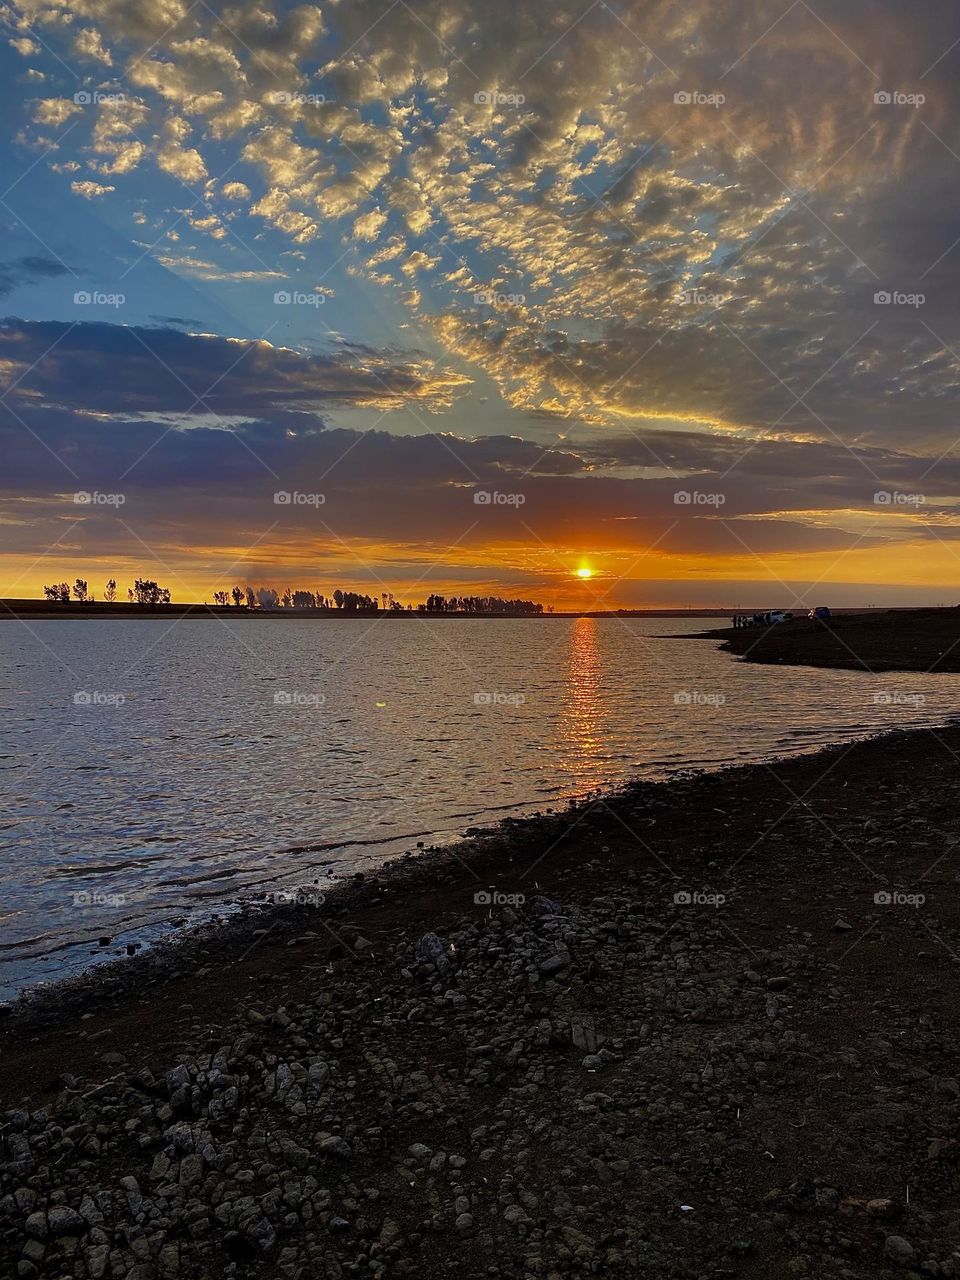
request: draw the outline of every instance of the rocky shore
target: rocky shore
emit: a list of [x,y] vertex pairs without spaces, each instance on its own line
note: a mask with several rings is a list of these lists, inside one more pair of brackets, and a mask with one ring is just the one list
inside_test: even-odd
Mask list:
[[174,1280],[178,1277],[631,1277],[960,1277],[960,1013],[955,996],[960,949],[957,873],[959,728],[877,739],[800,759],[638,786],[402,861],[375,877],[352,879],[325,900],[222,924],[6,1010],[0,1036],[0,1275],[57,1280]]
[[683,638],[721,640],[721,648],[753,663],[801,665],[875,672],[915,671],[924,672],[960,672],[960,607],[950,608],[878,611],[858,614],[835,614],[827,620],[809,620],[804,616],[773,626],[737,629],[730,627],[698,632]]

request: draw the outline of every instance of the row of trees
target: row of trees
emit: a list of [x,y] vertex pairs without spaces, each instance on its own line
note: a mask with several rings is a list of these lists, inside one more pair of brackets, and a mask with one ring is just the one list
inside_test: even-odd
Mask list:
[[[43,586],[44,597],[49,600],[69,605],[72,596],[78,603],[92,603],[97,599],[89,589],[88,581],[78,577],[72,588],[65,582]],[[171,593],[169,589],[161,587],[156,581],[137,578],[127,593],[128,602],[152,606],[171,603]],[[117,600],[117,582],[112,577],[104,586],[103,600],[111,604]]]
[[419,611],[431,613],[449,613],[490,614],[505,613],[542,614],[545,608],[542,604],[528,600],[473,596],[453,597],[448,598],[438,595],[430,595],[425,604],[417,607]]
[[367,612],[380,610],[394,612],[489,614],[505,613],[542,614],[545,606],[533,601],[474,596],[448,597],[431,594],[424,603],[403,605],[388,591],[378,597],[337,588],[329,597],[321,592],[289,588],[280,593],[273,589],[235,586],[231,591],[218,590],[213,593],[213,602],[220,606],[227,606],[231,601],[235,607],[244,606],[248,609],[335,609],[347,612]]
[[219,590],[213,592],[213,603],[222,607],[232,604],[238,608],[270,610],[279,608],[292,609],[342,609],[348,611],[376,610],[381,609],[402,610],[403,606],[396,602],[391,592],[382,594],[382,605],[377,597],[337,589],[329,597],[320,592],[288,588],[280,592],[271,588],[259,588],[234,586],[231,591]]
[[[267,611],[279,609],[335,609],[347,612],[371,612],[380,610],[394,612],[490,614],[543,614],[544,606],[533,601],[474,596],[446,597],[432,593],[426,601],[415,606],[402,604],[389,592],[383,592],[379,597],[337,588],[329,596],[319,591],[286,588],[281,593],[272,588],[234,587],[229,591],[220,588],[212,593],[216,605]],[[127,602],[144,606],[154,606],[171,603],[171,591],[153,580],[137,578],[127,592]],[[72,587],[66,582],[43,586],[45,599],[68,605],[72,598],[81,604],[94,602],[96,597],[89,589],[88,581],[78,577]],[[109,604],[117,600],[117,581],[111,577],[105,585],[102,599]]]

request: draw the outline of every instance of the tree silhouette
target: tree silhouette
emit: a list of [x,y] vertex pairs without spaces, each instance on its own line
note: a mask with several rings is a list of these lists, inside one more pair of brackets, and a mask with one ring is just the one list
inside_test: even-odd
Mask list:
[[234,606],[239,608],[244,598],[244,591],[238,586],[234,586],[231,593]]
[[116,580],[112,578],[107,582],[104,592],[104,600],[112,604],[116,600],[117,588]]
[[170,589],[161,588],[156,581],[137,578],[134,583],[132,594],[138,604],[154,607],[161,603],[166,604],[170,603]]
[[228,593],[224,590],[218,590],[213,593],[214,603],[219,606],[226,606],[229,598]]

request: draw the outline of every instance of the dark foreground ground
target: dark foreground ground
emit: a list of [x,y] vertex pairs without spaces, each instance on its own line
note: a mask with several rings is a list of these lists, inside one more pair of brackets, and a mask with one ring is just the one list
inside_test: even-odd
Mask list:
[[[520,823],[349,883],[323,904],[211,927],[182,945],[139,957],[7,1014],[0,1027],[0,1276],[172,1280],[182,1277],[634,1277],[853,1277],[960,1276],[960,904],[958,878],[960,728],[887,738],[785,763],[635,788],[563,814]],[[475,903],[487,885],[523,903]]]
[[734,629],[730,627],[699,633],[690,637],[724,640],[722,648],[751,662],[789,664],[852,669],[876,672],[895,671],[960,672],[960,607],[939,609],[899,610],[858,614],[840,614],[821,622],[803,618],[765,628]]

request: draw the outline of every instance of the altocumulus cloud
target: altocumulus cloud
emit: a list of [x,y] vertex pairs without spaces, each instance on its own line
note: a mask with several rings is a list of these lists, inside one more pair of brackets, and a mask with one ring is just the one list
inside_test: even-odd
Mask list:
[[[367,0],[344,6],[275,7],[248,0],[232,7],[229,25],[184,0],[148,14],[135,0],[20,0],[25,33],[39,23],[56,39],[83,21],[87,51],[107,63],[123,96],[79,117],[61,93],[38,98],[32,108],[35,145],[55,142],[61,130],[76,128],[89,172],[74,179],[83,193],[104,185],[98,179],[153,164],[192,190],[216,171],[213,150],[232,147],[245,181],[203,188],[210,213],[194,224],[215,238],[238,209],[303,245],[334,232],[371,246],[371,261],[356,267],[389,289],[453,352],[482,366],[513,406],[543,414],[650,419],[677,415],[715,426],[883,442],[908,430],[922,447],[947,442],[958,388],[955,319],[958,182],[948,140],[958,109],[960,15],[950,6],[906,8],[896,0],[834,0],[817,8],[771,0],[644,0],[577,13],[497,0],[477,23],[473,6],[428,0],[416,9]],[[905,307],[876,310],[874,294],[898,289],[927,295],[922,318]],[[495,311],[477,311],[477,293],[523,299]],[[411,261],[421,262],[433,288],[410,288]],[[884,100],[903,90],[925,99],[918,109]]]

